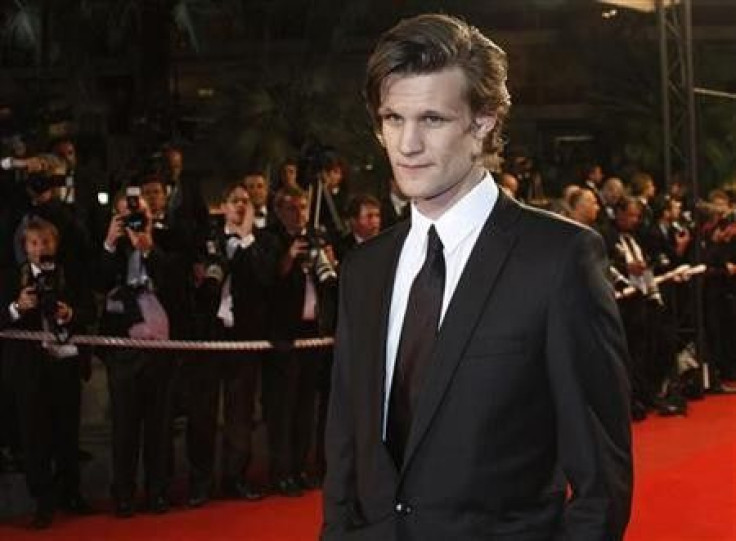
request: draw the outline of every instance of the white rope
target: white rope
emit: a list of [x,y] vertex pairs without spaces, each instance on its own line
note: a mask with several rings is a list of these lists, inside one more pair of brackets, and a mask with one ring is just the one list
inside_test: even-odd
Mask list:
[[[263,351],[275,349],[274,345],[268,341],[206,341],[184,340],[148,340],[120,337],[85,335],[73,335],[67,343],[78,345],[88,345],[110,347],[118,347],[152,349],[164,349],[194,351]],[[56,338],[52,333],[41,331],[6,330],[0,332],[0,338],[16,340],[56,342]],[[334,344],[334,339],[330,337],[320,338],[297,339],[288,342],[290,347],[298,349],[306,349],[328,347]]]

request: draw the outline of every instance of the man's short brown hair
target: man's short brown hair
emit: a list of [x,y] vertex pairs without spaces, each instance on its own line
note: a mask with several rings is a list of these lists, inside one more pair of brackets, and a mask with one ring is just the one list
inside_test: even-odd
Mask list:
[[22,233],[22,242],[24,246],[29,233],[42,234],[49,234],[53,237],[56,244],[58,245],[59,241],[59,232],[57,227],[49,221],[39,217],[35,216],[28,220]]
[[348,218],[357,219],[360,217],[361,211],[364,206],[369,206],[377,208],[380,210],[380,202],[373,196],[369,194],[361,193],[355,195],[350,199],[346,208],[346,214]]
[[430,74],[454,67],[460,68],[465,75],[467,82],[467,98],[472,115],[494,115],[496,119],[495,126],[484,142],[484,150],[491,155],[498,154],[502,147],[501,131],[511,103],[510,96],[506,85],[507,73],[507,60],[505,52],[476,28],[455,17],[441,14],[424,14],[401,21],[381,36],[368,62],[364,91],[368,109],[376,130],[380,129],[380,119],[378,115],[384,84],[388,77],[395,74],[402,75]]

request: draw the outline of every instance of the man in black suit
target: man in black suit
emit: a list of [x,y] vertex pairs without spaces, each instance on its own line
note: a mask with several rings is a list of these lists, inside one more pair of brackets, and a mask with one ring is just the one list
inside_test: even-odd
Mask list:
[[[145,200],[134,187],[128,187],[125,196],[118,197],[100,258],[97,276],[101,291],[105,293],[104,309],[100,323],[100,334],[145,339],[183,338],[181,330],[188,313],[180,309],[185,293],[185,267],[179,254],[165,250],[158,241],[159,230],[153,228],[153,218]],[[174,365],[173,355],[168,351],[142,348],[110,348],[100,352],[107,370],[112,422],[112,494],[115,501],[115,514],[122,519],[134,514],[138,460],[142,449],[147,509],[155,513],[166,513],[169,507],[168,492],[171,473],[171,412]]]
[[315,430],[315,406],[321,374],[327,361],[325,351],[320,349],[295,349],[290,346],[295,339],[331,335],[334,297],[336,290],[336,277],[331,247],[325,243],[323,236],[308,228],[309,208],[307,194],[299,188],[285,187],[276,194],[274,206],[280,222],[272,231],[278,242],[276,278],[271,297],[271,339],[277,345],[272,357],[263,366],[263,388],[265,416],[268,434],[270,458],[270,475],[275,491],[286,496],[300,496],[305,489],[313,488],[317,481],[308,471],[308,458]]
[[380,211],[381,215],[382,228],[386,229],[407,218],[410,213],[410,205],[408,199],[401,192],[394,178],[390,178],[380,199],[381,203],[381,207]]
[[628,384],[625,371],[626,343],[611,288],[606,279],[607,262],[601,238],[591,230],[517,203],[500,192],[478,158],[499,151],[501,125],[509,107],[505,53],[476,29],[445,15],[423,15],[403,21],[381,37],[368,65],[366,96],[376,127],[402,191],[412,199],[412,219],[355,249],[341,267],[339,315],[328,426],[323,538],[327,540],[472,540],[505,538],[520,541],[559,539],[621,540],[629,517],[632,486]]
[[[190,506],[199,507],[209,499],[215,470],[215,453],[221,381],[223,402],[222,491],[227,496],[251,501],[260,499],[263,495],[245,480],[251,457],[253,421],[256,390],[262,355],[257,352],[210,352],[199,356],[187,365],[188,404],[187,448],[190,467]],[[254,210],[244,183],[235,183],[227,187],[223,194],[222,203],[224,222],[208,239],[207,279],[198,290],[198,295],[209,289],[209,297],[214,297],[215,304],[207,299],[209,325],[203,338],[215,340],[262,340],[266,337],[270,287],[275,278],[275,242],[268,233],[255,227]]]
[[350,233],[342,237],[336,245],[336,254],[338,261],[342,260],[351,249],[376,236],[381,231],[381,212],[380,203],[374,196],[367,194],[357,194],[352,197],[347,206],[346,212],[350,228]]
[[245,175],[243,182],[248,193],[250,200],[253,205],[255,213],[254,225],[256,229],[263,229],[274,226],[277,221],[277,219],[271,208],[269,200],[269,186],[264,174],[260,172],[252,172]]

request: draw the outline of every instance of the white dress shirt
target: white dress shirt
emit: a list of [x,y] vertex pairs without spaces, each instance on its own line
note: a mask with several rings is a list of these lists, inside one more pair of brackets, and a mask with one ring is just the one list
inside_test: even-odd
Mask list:
[[434,222],[421,214],[412,202],[412,219],[411,228],[404,242],[397,267],[391,301],[386,348],[386,367],[383,432],[385,437],[386,422],[391,386],[403,323],[411,287],[416,276],[423,265],[426,255],[428,230],[433,224],[442,242],[446,269],[445,286],[439,324],[440,326],[466,264],[483,226],[490,214],[498,198],[498,188],[488,172],[479,184]]

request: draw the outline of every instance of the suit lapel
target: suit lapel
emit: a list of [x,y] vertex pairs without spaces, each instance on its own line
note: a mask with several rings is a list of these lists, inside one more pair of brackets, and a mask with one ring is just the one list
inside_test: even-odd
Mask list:
[[[378,314],[380,318],[376,327],[379,334],[368,343],[374,344],[374,349],[371,353],[370,358],[376,360],[372,369],[372,390],[371,395],[373,399],[370,411],[378,413],[373,418],[377,420],[377,426],[373,427],[377,432],[379,441],[382,441],[385,397],[386,359],[386,346],[388,334],[388,326],[392,296],[397,266],[404,242],[410,229],[410,221],[406,220],[394,226],[392,241],[389,246],[386,256],[390,261],[390,265],[386,265],[379,282],[381,286],[381,294],[378,298],[380,303]],[[396,470],[396,466],[386,447],[382,445],[383,455],[382,459]]]
[[520,206],[500,191],[498,199],[475,244],[447,310],[436,342],[432,360],[428,369],[407,444],[402,471],[404,471],[427,430],[448,387],[468,341],[484,308],[507,258],[516,240],[516,233],[510,227],[519,215]]

